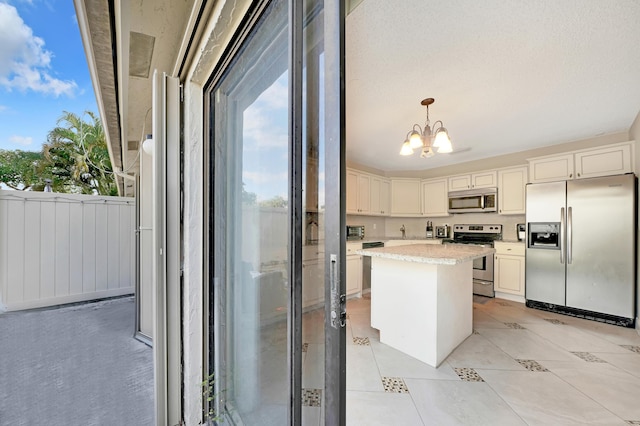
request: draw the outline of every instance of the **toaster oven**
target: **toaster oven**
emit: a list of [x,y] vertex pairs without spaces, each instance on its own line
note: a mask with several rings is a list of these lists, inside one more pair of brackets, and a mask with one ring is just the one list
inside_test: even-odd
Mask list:
[[365,229],[364,225],[347,225],[346,228],[346,236],[347,240],[360,240],[364,239],[365,235]]

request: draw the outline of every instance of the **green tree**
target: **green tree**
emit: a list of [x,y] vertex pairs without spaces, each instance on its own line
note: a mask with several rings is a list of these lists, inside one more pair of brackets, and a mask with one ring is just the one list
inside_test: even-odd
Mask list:
[[9,187],[16,190],[26,190],[30,189],[40,182],[38,174],[36,170],[39,162],[42,158],[42,154],[38,152],[25,151],[17,150],[13,151],[7,150],[0,150],[0,181]]
[[48,178],[52,180],[52,187],[55,192],[66,192],[108,195],[117,195],[117,187],[112,170],[104,130],[100,119],[92,112],[86,110],[85,115],[89,117],[88,121],[73,113],[65,111],[57,123],[57,127],[50,131],[47,137],[47,142],[43,146],[42,159],[37,166],[41,179]]

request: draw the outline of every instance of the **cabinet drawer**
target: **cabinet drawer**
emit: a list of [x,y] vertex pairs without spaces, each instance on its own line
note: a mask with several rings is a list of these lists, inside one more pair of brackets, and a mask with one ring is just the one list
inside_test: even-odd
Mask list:
[[499,242],[495,242],[494,247],[496,250],[496,255],[503,255],[524,256],[525,254],[525,243],[513,243]]
[[362,249],[362,243],[347,243],[346,246],[346,254],[349,255],[356,255],[355,251],[358,250]]

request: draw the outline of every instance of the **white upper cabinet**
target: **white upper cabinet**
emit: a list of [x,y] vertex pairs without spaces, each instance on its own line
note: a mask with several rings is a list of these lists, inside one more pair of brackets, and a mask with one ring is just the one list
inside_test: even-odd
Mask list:
[[548,157],[543,157],[529,160],[530,182],[535,183],[556,181],[573,179],[574,175],[574,158],[573,154],[565,154],[561,155]]
[[497,185],[497,175],[496,171],[487,171],[483,172],[471,174],[471,184],[473,189],[478,188],[495,188]]
[[398,216],[408,217],[415,216],[421,216],[422,209],[421,198],[421,179],[399,178],[391,178],[391,216]]
[[575,153],[575,168],[576,178],[586,178],[629,173],[633,171],[632,166],[631,143],[602,148]]
[[426,217],[437,217],[448,216],[448,196],[447,179],[435,179],[431,180],[423,180],[421,184],[422,192],[422,215]]
[[462,175],[458,176],[453,176],[448,178],[448,187],[450,191],[466,190],[471,188],[471,175]]
[[598,148],[582,150],[564,154],[533,158],[529,160],[529,181],[534,183],[578,179],[621,174],[633,172],[634,141],[614,144]]
[[525,214],[525,186],[527,182],[527,166],[498,170],[497,174],[498,178],[498,213],[503,215],[518,214]]
[[388,179],[372,175],[370,183],[370,215],[376,215],[385,216],[390,214],[390,182]]
[[371,176],[367,174],[361,173],[354,170],[347,169],[346,175],[347,199],[347,213],[358,214],[369,214],[371,206],[370,203],[370,194]]
[[496,171],[488,171],[484,172],[481,172],[465,175],[452,176],[448,178],[448,191],[454,191],[481,188],[491,188],[497,186],[497,175]]

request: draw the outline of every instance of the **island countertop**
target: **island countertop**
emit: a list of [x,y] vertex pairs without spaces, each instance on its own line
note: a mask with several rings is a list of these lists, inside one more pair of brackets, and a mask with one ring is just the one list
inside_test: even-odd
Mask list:
[[356,250],[355,253],[365,256],[398,260],[403,261],[419,263],[447,265],[453,265],[466,262],[478,258],[495,253],[495,249],[490,247],[483,247],[471,245],[451,245],[416,244],[402,246],[377,248]]

